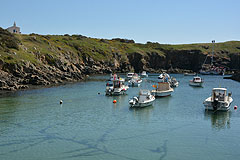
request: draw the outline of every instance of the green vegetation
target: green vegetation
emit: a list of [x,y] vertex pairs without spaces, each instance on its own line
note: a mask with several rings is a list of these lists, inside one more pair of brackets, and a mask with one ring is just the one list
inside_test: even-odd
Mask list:
[[[56,60],[62,57],[66,59],[72,59],[76,61],[81,62],[86,58],[90,57],[94,60],[108,62],[112,60],[113,58],[117,58],[121,61],[125,61],[129,55],[134,53],[138,53],[142,55],[146,55],[150,53],[154,53],[162,56],[166,56],[167,52],[171,51],[196,50],[200,50],[204,54],[210,54],[212,49],[212,43],[190,44],[174,45],[154,43],[149,42],[145,44],[136,43],[132,40],[122,39],[118,38],[110,40],[102,39],[90,38],[80,35],[40,35],[36,34],[24,35],[14,35],[1,28],[0,29],[0,59],[8,63],[20,63],[28,61],[39,66],[43,63],[43,59],[50,64],[54,64]],[[215,44],[215,51],[217,56],[222,57],[229,57],[229,54],[240,54],[240,41],[228,41],[230,42],[218,43]]]

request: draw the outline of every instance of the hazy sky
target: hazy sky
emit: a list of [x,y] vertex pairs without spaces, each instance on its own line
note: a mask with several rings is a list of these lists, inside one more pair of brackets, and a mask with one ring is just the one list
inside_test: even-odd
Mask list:
[[148,41],[173,44],[180,43],[187,43],[210,42],[214,39],[218,42],[233,40],[240,40],[240,0],[0,0],[0,27],[6,28],[12,25],[14,21],[21,27],[21,32],[27,34],[31,33],[46,34],[80,34],[91,37],[111,39],[117,37],[122,38],[133,39],[137,42],[144,43]]

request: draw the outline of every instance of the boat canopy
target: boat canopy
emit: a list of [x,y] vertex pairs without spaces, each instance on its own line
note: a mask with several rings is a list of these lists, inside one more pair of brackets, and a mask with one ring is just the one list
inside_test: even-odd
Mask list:
[[214,88],[211,90],[216,91],[227,91],[227,89],[225,88]]

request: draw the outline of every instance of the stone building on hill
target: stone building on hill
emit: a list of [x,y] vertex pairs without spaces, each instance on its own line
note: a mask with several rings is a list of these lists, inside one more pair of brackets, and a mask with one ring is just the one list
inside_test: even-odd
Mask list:
[[20,29],[20,27],[17,27],[15,21],[14,24],[12,27],[8,27],[7,30],[12,33],[21,34]]

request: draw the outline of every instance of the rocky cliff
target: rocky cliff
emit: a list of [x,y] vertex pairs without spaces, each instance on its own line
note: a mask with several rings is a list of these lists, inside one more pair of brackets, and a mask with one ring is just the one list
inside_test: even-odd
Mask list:
[[[25,89],[32,85],[53,85],[66,82],[83,80],[86,75],[116,72],[125,72],[132,71],[139,72],[143,70],[151,72],[161,72],[161,70],[169,70],[169,72],[180,72],[184,70],[189,70],[198,71],[207,55],[211,53],[211,44],[167,45],[149,42],[145,44],[140,44],[136,43],[132,40],[122,39],[117,38],[111,40],[90,38],[80,35],[39,35],[35,34],[25,35],[14,35],[0,28],[0,90],[10,90]],[[239,70],[240,42],[236,41],[220,43],[215,44],[216,53],[214,56],[214,64],[226,67],[230,70],[235,69]],[[206,62],[209,63],[210,59],[209,57]]]

